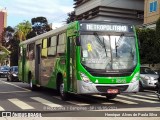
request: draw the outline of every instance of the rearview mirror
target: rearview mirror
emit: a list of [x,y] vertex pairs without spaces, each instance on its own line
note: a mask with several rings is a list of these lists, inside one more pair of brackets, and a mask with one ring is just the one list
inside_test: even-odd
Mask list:
[[76,46],[80,46],[81,45],[80,42],[80,37],[76,37]]

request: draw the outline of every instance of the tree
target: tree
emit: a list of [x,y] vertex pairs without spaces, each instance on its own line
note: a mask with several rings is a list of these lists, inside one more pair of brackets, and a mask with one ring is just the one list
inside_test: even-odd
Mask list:
[[10,52],[11,50],[10,57],[10,65],[13,66],[17,66],[18,64],[18,52],[20,40],[19,39],[19,35],[17,34],[15,34],[13,38],[8,42],[9,47],[8,48]]
[[6,29],[5,27],[2,33],[2,39],[1,43],[2,41],[2,46],[0,46],[0,53],[1,51],[0,58],[0,62],[3,63],[4,63],[7,57],[9,56],[10,52],[7,48],[8,44],[8,40],[9,41],[13,38],[14,30],[11,26],[8,26]]
[[28,39],[30,37],[34,37],[35,35],[39,35],[46,32],[51,30],[51,29],[46,18],[44,17],[35,17],[37,18],[32,18],[31,20],[32,26],[32,30],[28,35]]
[[71,11],[73,12],[68,13],[68,17],[66,21],[67,21],[67,24],[76,20],[76,18],[75,11]]
[[30,31],[31,32],[32,27],[30,22],[29,21],[25,21],[20,23],[15,27],[16,32],[15,35],[17,35],[18,39],[21,41],[27,40],[26,39],[27,35]]
[[[19,37],[20,39],[19,34],[18,36],[20,30],[23,30],[21,29],[17,29],[18,27],[16,29],[16,33],[15,31],[12,27],[8,26],[8,27],[4,29],[4,36],[3,41],[4,41],[2,46],[1,45],[1,49],[3,48],[3,52],[4,51],[4,47],[2,47],[4,46],[8,49],[5,50],[8,54],[4,56],[4,54],[1,58],[2,61],[2,57],[4,60],[5,56],[6,58],[9,53],[10,57],[10,65],[13,66],[13,65],[17,66],[18,64],[18,55],[19,41],[20,43]],[[20,26],[19,28],[21,28]]]
[[7,50],[9,49],[7,49],[3,46],[0,46],[0,63],[2,63],[3,62],[4,64],[4,61],[6,58],[10,53],[11,52]]
[[160,45],[160,18],[159,18],[156,23],[156,40],[157,38],[156,43],[159,47]]
[[2,39],[1,43],[2,41],[2,46],[6,46],[5,47],[7,46],[7,42],[11,39],[13,38],[14,33],[14,29],[10,26],[9,25],[6,29],[5,27],[2,33]]
[[160,49],[160,18],[159,18],[156,23],[156,41],[155,46],[157,54],[156,57],[160,62],[160,55],[159,57]]
[[140,41],[140,52],[141,64],[154,64],[159,63],[160,59],[159,61],[159,48],[160,46],[157,45],[156,32],[154,29],[150,29],[149,28],[145,29],[137,29],[138,40]]

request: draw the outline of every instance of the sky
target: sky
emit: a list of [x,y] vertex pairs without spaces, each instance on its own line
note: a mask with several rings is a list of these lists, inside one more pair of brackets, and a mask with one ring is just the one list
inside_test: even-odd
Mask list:
[[3,9],[6,8],[7,12],[7,26],[15,27],[17,25],[25,20],[27,20],[31,22],[31,19],[37,17],[42,16],[47,18],[49,24],[50,23],[54,23],[52,24],[56,27],[59,27],[65,24],[66,19],[67,17],[67,13],[68,13],[74,10],[73,5],[73,0],[0,0],[0,9],[3,8]]

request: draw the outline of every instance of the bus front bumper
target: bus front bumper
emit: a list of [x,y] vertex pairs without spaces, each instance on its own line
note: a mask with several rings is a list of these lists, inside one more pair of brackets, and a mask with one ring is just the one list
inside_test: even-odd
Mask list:
[[87,83],[83,81],[79,80],[77,80],[77,93],[80,94],[107,94],[107,90],[110,89],[118,89],[119,91],[119,93],[124,92],[138,92],[139,90],[139,81],[133,82],[134,83],[122,84],[96,84],[89,82],[91,83]]

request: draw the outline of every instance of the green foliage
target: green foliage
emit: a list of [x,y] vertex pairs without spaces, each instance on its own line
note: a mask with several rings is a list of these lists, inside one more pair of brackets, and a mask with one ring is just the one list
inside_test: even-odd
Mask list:
[[0,54],[0,62],[3,62],[4,59],[5,61],[5,59],[10,53],[11,52],[7,50],[4,46],[0,46],[0,52],[5,54]]
[[156,39],[157,39],[156,43],[159,47],[160,43],[160,18],[159,18],[156,23]]
[[160,47],[157,43],[156,32],[156,30],[147,28],[148,29],[137,29],[137,33],[138,39],[140,42],[140,52],[141,64],[152,64],[159,63],[160,60],[159,55],[159,47]]
[[13,66],[17,66],[18,64],[18,51],[20,39],[19,41],[17,36],[13,36],[15,37],[13,39],[9,41],[10,46],[9,50],[11,51],[10,58],[10,65]]
[[32,30],[27,36],[28,39],[37,36],[35,35],[39,35],[51,30],[51,29],[46,18],[44,17],[35,17],[37,18],[32,18],[31,20],[32,26]]
[[76,20],[76,18],[75,11],[71,11],[73,12],[68,13],[68,16],[67,21],[66,19],[67,24]]
[[[159,52],[160,54],[160,18],[159,18],[156,23],[156,48],[158,49],[156,49],[158,54]],[[160,55],[159,54],[157,55],[159,62],[160,60]]]
[[23,41],[27,39],[26,38],[27,34],[31,31],[32,27],[30,22],[28,21],[24,21],[20,23],[15,27],[16,33],[14,34],[19,36],[17,36],[19,40]]
[[14,66],[18,65],[18,53],[19,43],[19,39],[18,34],[14,34],[16,33],[19,32],[17,31],[22,29],[17,29],[16,27],[16,32],[15,31],[12,27],[8,26],[8,27],[4,29],[3,46],[0,46],[2,52],[3,51],[8,54],[6,54],[2,56],[1,54],[0,56],[0,60],[1,60],[5,59],[9,54],[10,56],[10,63],[11,67],[13,65],[16,65]]
[[6,29],[5,27],[2,33],[2,41],[1,41],[3,46],[6,46],[7,42],[11,39],[13,38],[14,31],[16,31],[10,26],[9,25]]

